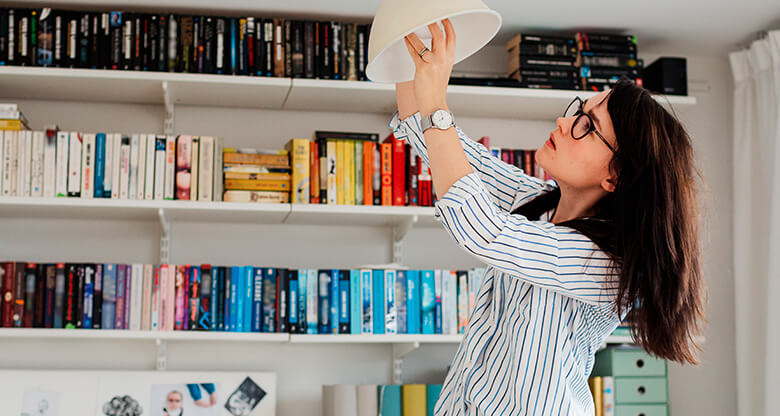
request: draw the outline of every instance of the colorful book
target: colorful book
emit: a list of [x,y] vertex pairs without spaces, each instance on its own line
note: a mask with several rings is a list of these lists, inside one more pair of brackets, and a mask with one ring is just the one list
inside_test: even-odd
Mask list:
[[372,273],[373,317],[373,334],[385,334],[385,292],[384,290],[385,282],[384,270],[373,270]]

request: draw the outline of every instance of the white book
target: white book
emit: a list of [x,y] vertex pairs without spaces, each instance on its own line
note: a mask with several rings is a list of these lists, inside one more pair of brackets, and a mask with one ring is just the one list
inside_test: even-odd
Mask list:
[[444,270],[442,276],[443,295],[442,304],[443,310],[446,304],[447,311],[442,313],[443,320],[442,324],[444,329],[445,321],[448,331],[441,331],[445,334],[449,334],[453,335],[458,333],[458,304],[457,287],[458,283],[457,278],[457,271]]
[[146,157],[147,139],[146,134],[141,134],[139,137],[138,147],[137,166],[136,195],[135,199],[142,200],[144,199],[145,192],[146,162]]
[[155,144],[155,168],[154,177],[155,175],[154,184],[154,200],[160,200],[164,199],[165,191],[165,176],[166,154],[166,136],[157,136]]
[[34,197],[43,197],[43,171],[44,165],[43,161],[44,141],[44,131],[34,131],[32,134],[32,145],[31,168],[31,191],[30,195]]
[[[337,196],[338,192],[338,186],[336,174],[337,158],[337,147],[336,142],[332,140],[328,140],[326,144],[327,160],[326,182],[327,186],[327,204],[337,204],[338,200]],[[377,147],[381,147],[378,144]]]
[[67,197],[67,187],[69,171],[68,169],[70,133],[61,131],[57,133],[57,147],[55,183],[55,193],[57,197]]
[[376,384],[357,385],[357,416],[378,416],[378,389]]
[[223,199],[224,186],[223,163],[223,141],[221,137],[214,137],[214,161],[212,178],[213,182],[212,201],[222,201]]
[[168,277],[167,273],[169,265],[161,264],[159,274],[159,307],[158,312],[159,316],[158,321],[158,326],[159,330],[165,330],[167,329],[165,320],[167,303],[167,298],[168,286],[167,281]]
[[90,199],[94,198],[94,179],[95,157],[95,139],[96,135],[93,133],[86,133],[82,135],[82,172],[81,189],[80,194],[81,198]]
[[615,416],[615,400],[614,381],[614,377],[610,376],[602,376],[602,394],[603,416]]
[[81,188],[82,144],[82,135],[78,132],[71,132],[69,142],[68,177],[67,192],[69,196],[79,196]]
[[160,311],[161,307],[161,293],[162,287],[161,285],[162,269],[161,265],[156,265],[152,275],[152,288],[151,293],[152,295],[150,303],[150,330],[157,331],[160,329],[159,324]]
[[357,416],[357,386],[353,384],[342,384],[338,385],[323,385],[322,400],[323,416]]
[[396,276],[396,270],[386,269],[384,273],[385,303],[384,307],[385,317],[385,334],[397,334],[397,310],[395,298]]
[[199,145],[200,149],[199,161],[198,198],[201,201],[212,201],[213,184],[214,176],[213,172],[214,160],[214,137],[208,136],[201,136]]
[[130,138],[126,136],[121,136],[120,157],[120,161],[119,166],[120,166],[119,189],[119,199],[128,199],[130,174]]
[[132,264],[132,269],[130,302],[129,330],[141,330],[142,299],[143,295],[144,265],[142,264]]
[[48,130],[45,135],[44,140],[43,182],[43,197],[52,197],[56,196],[56,173],[57,151],[57,132],[53,130]]
[[319,300],[317,270],[313,269],[307,269],[306,288],[306,310],[307,334],[318,334],[319,316]]
[[0,103],[0,112],[14,112],[19,111],[18,106],[18,104],[14,103]]
[[111,199],[120,199],[120,187],[121,165],[121,152],[122,138],[121,134],[115,133],[113,136],[113,160],[112,176]]
[[106,132],[105,145],[103,190],[103,197],[111,197],[113,183],[112,182],[114,166],[113,153],[114,155],[114,135]]
[[154,198],[155,174],[155,168],[156,150],[155,146],[156,138],[155,134],[147,134],[146,139],[145,170],[144,199],[151,200]]
[[30,196],[31,184],[31,173],[32,151],[32,131],[19,131],[19,137],[18,151],[19,167],[18,172],[19,172],[17,188],[18,192],[18,196],[26,197]]
[[139,148],[139,134],[132,134],[130,141],[129,175],[128,198],[133,200],[137,198],[138,186],[138,170]]
[[153,276],[153,265],[149,264],[144,264],[143,267],[142,301],[141,314],[141,320],[140,329],[146,331],[150,330],[150,326],[151,322],[150,318],[151,310],[152,288]]
[[13,159],[12,155],[15,151],[14,146],[16,139],[16,132],[12,131],[0,132],[4,136],[2,146],[3,147],[2,154],[2,183],[0,187],[3,196],[11,196],[12,187],[11,184],[13,173]]
[[170,135],[167,136],[166,145],[165,174],[165,185],[164,199],[169,200],[174,200],[175,184],[175,174],[176,152],[176,136]]
[[372,280],[373,278],[371,269],[360,269],[361,289],[362,287],[361,296],[361,306],[362,326],[361,333],[366,334],[372,334],[374,325],[373,322],[374,317],[373,312],[374,307],[373,302],[373,284]]
[[10,185],[9,187],[11,196],[18,196],[19,192],[18,188],[19,166],[19,159],[18,152],[20,132],[18,131],[6,131],[6,137],[10,137],[7,135],[11,133],[11,141],[10,139],[11,148],[9,156],[10,158]]
[[190,200],[194,201],[198,200],[199,172],[199,149],[200,139],[197,135],[192,137],[191,152],[191,179],[190,196]]
[[3,195],[3,180],[6,169],[5,168],[5,161],[4,154],[5,156],[4,147],[4,142],[5,144],[4,135],[4,131],[0,130],[0,195]]

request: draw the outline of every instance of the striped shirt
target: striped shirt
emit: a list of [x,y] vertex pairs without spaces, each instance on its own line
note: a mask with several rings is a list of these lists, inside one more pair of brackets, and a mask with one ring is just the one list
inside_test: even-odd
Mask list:
[[[464,335],[445,381],[434,411],[435,416],[482,415],[593,415],[595,411],[587,381],[593,366],[595,352],[621,321],[614,308],[617,291],[617,274],[606,254],[588,238],[575,230],[545,221],[532,221],[521,215],[510,214],[511,210],[558,186],[553,180],[545,181],[527,175],[520,169],[503,162],[481,145],[468,138],[460,129],[456,130],[473,172],[457,180],[436,204],[435,215],[458,245],[488,266]],[[420,125],[420,113],[401,121],[396,112],[389,124],[396,138],[404,140],[414,148],[426,165],[430,162]]]

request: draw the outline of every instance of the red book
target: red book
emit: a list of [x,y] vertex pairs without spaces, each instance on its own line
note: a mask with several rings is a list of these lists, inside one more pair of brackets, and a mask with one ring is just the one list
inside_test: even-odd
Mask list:
[[363,144],[363,156],[362,160],[363,166],[363,198],[364,196],[363,205],[373,205],[373,188],[374,166],[374,154],[376,146],[376,143],[371,141],[365,141]]
[[34,305],[33,328],[44,328],[44,316],[46,304],[45,305],[46,295],[46,264],[38,264],[35,269],[35,284]]
[[386,206],[393,205],[393,177],[392,172],[393,168],[392,159],[392,143],[380,143],[381,151],[381,205]]
[[183,330],[183,322],[186,315],[184,310],[186,287],[185,289],[186,271],[186,266],[182,265],[178,265],[175,269],[175,308],[174,312],[175,316],[174,327],[175,330]]
[[1,309],[2,313],[2,327],[13,327],[14,298],[15,270],[15,263],[11,262],[6,262],[0,272],[0,283],[2,283],[2,305]]
[[75,304],[77,288],[76,285],[77,274],[76,265],[68,263],[66,273],[65,296],[63,320],[64,328],[75,328],[76,320],[75,316],[76,308]]
[[419,163],[420,161],[418,156],[412,152],[409,146],[407,145],[406,157],[407,161],[407,171],[406,175],[407,179],[407,192],[408,198],[407,205],[416,206],[420,205],[419,200],[419,175],[420,167]]
[[532,176],[534,175],[534,168],[533,151],[524,150],[523,152],[524,160],[524,169],[523,169],[526,174]]
[[430,170],[426,165],[423,165],[420,159],[420,166],[418,179],[419,187],[419,192],[420,206],[433,206],[432,195],[431,177]]
[[489,136],[483,136],[483,137],[479,139],[478,143],[482,144],[489,152],[490,150],[490,141]]
[[313,140],[310,143],[310,203],[315,204],[320,203],[320,173],[319,168],[320,164],[319,149],[319,145],[320,144]]
[[405,142],[401,140],[396,139],[392,133],[385,139],[385,143],[392,143],[392,205],[399,206],[404,206],[406,197],[406,156]]

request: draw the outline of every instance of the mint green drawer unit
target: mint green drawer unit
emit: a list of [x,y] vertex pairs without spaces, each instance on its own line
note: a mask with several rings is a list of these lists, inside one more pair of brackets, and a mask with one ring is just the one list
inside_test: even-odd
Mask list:
[[667,381],[665,377],[615,377],[615,401],[616,405],[623,404],[631,404],[650,403],[663,404],[667,402]]
[[596,354],[594,368],[592,374],[594,376],[630,376],[634,377],[657,376],[666,376],[666,361],[664,360],[652,357],[642,349],[636,348],[613,347],[600,351]]
[[652,404],[654,405],[615,405],[615,416],[668,416],[667,405]]

